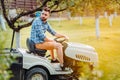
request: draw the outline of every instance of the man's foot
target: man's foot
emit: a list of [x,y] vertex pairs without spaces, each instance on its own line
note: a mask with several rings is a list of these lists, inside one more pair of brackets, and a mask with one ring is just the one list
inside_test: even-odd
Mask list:
[[62,69],[63,72],[65,70],[65,66],[60,64],[60,68]]
[[53,59],[52,58],[51,63],[57,63],[60,62],[56,59]]

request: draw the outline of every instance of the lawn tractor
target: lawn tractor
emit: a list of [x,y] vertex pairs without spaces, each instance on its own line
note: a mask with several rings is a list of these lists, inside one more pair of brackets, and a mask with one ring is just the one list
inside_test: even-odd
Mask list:
[[64,46],[63,48],[64,56],[64,60],[65,70],[62,70],[59,62],[52,63],[50,59],[48,57],[50,56],[46,55],[47,50],[40,50],[35,48],[35,45],[33,41],[28,38],[27,38],[26,42],[27,44],[27,48],[29,49],[24,49],[20,48],[16,49],[6,49],[2,51],[4,52],[10,56],[15,56],[16,61],[13,62],[10,67],[10,70],[12,70],[13,76],[11,79],[12,80],[79,80],[79,78],[82,74],[80,73],[84,70],[80,70],[84,62],[85,63],[89,64],[89,68],[92,70],[98,63],[98,56],[94,48],[90,46],[84,44],[68,42],[64,39],[56,38],[55,41],[60,43]]

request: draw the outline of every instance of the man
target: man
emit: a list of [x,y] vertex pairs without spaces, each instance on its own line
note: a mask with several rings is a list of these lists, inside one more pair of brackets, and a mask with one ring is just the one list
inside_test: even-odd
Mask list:
[[58,33],[53,30],[47,21],[48,17],[49,19],[50,13],[50,9],[47,7],[43,8],[43,9],[41,13],[41,16],[35,19],[32,24],[31,35],[30,39],[34,42],[35,42],[35,47],[39,49],[42,49],[51,50],[52,54],[53,52],[53,50],[56,49],[57,53],[57,57],[58,57],[60,64],[60,66],[63,70],[64,66],[63,53],[63,49],[62,48],[63,46],[59,43],[58,43],[53,40],[52,40],[45,35],[46,30],[47,31],[54,36],[58,38],[59,37],[60,38],[61,37],[65,37],[63,38],[68,39],[68,37],[64,35]]

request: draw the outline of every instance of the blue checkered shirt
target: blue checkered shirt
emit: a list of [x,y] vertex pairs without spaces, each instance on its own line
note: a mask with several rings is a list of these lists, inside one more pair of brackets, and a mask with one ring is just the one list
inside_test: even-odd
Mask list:
[[31,33],[30,39],[35,43],[40,43],[44,42],[45,36],[46,38],[45,32],[47,31],[53,35],[53,37],[56,33],[51,27],[48,22],[44,23],[43,22],[40,18],[41,17],[39,17],[35,19],[32,24]]

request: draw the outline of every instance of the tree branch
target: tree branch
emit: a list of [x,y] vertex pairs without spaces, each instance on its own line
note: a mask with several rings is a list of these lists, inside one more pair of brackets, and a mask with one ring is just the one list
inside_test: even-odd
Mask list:
[[62,9],[56,10],[51,11],[51,13],[60,12],[66,10],[67,10],[68,7]]
[[10,27],[11,29],[15,29],[13,24],[12,23],[8,18],[6,12],[5,3],[4,5],[4,0],[0,0],[1,2],[2,11],[5,19]]
[[26,15],[34,13],[34,12],[42,10],[43,7],[45,7],[43,6],[47,4],[48,0],[44,0],[41,6],[40,7],[33,10],[27,11],[28,12],[23,12],[21,13],[12,20],[13,23],[17,22],[15,21],[17,20],[21,17]]
[[117,4],[118,3],[120,6],[120,1],[119,0],[115,0]]
[[[0,0],[1,2],[2,10],[4,17],[7,22],[7,23],[11,29],[16,30],[14,31],[18,31],[22,29],[23,28],[27,27],[31,25],[33,21],[30,22],[25,24],[16,26],[15,23],[18,19],[26,15],[34,13],[34,12],[42,10],[43,7],[46,6],[47,2],[51,0],[42,0],[42,5],[40,7],[33,10],[28,11],[26,12],[22,12],[12,19],[10,19],[7,17],[6,6],[5,8],[6,4],[5,6],[5,0]],[[54,10],[52,10],[52,13],[57,12],[63,11],[67,9],[68,7],[62,9],[56,10],[55,9],[57,9],[61,2],[61,0],[58,0],[58,2],[56,1],[54,5],[55,6],[57,7],[54,7]],[[56,5],[57,5],[58,6],[56,6]]]
[[28,27],[32,24],[33,20],[32,21],[22,25],[18,25],[18,27],[17,31],[21,30],[23,28]]
[[[55,10],[56,10],[61,2],[61,0],[58,0],[55,4],[54,6],[53,4],[50,8],[50,9],[54,8],[52,9]],[[53,8],[55,6],[56,5],[56,6],[57,7]]]

